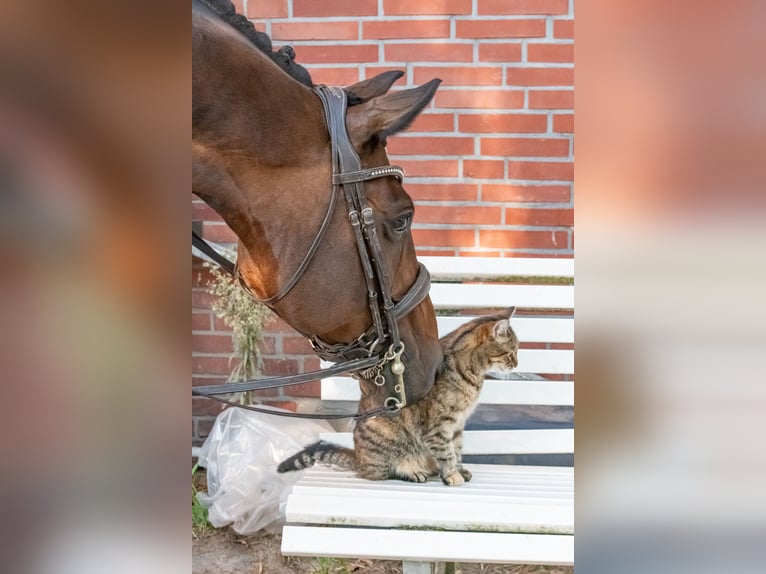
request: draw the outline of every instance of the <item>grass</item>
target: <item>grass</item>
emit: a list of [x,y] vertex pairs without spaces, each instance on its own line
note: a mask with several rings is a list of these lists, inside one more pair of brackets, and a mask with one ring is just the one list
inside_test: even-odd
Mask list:
[[192,535],[195,537],[209,529],[211,526],[208,520],[208,510],[199,501],[196,496],[198,491],[194,484],[194,479],[198,469],[199,465],[195,464],[192,469]]
[[345,560],[336,558],[318,557],[312,565],[314,569],[313,574],[350,574]]

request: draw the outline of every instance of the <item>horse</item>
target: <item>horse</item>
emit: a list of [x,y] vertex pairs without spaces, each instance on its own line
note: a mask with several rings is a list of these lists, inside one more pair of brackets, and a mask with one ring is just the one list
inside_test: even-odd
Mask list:
[[[439,78],[417,87],[389,93],[392,84],[404,74],[393,70],[344,88],[316,89],[306,71],[295,63],[291,48],[272,52],[269,37],[259,32],[225,0],[193,1],[192,24],[193,63],[192,86],[192,191],[218,213],[238,237],[237,274],[242,286],[300,333],[308,337],[320,357],[338,361],[371,356],[379,360],[374,367],[356,373],[362,392],[361,406],[400,406],[423,397],[433,384],[442,357],[433,306],[427,294],[428,274],[417,260],[411,231],[414,203],[401,184],[402,170],[390,165],[385,149],[387,137],[405,129],[431,100],[440,82]],[[354,149],[339,155],[329,132],[333,131]],[[356,154],[359,165],[354,174],[342,173],[340,165]],[[345,116],[333,121],[328,107],[337,106]],[[341,187],[346,202],[334,200]]]

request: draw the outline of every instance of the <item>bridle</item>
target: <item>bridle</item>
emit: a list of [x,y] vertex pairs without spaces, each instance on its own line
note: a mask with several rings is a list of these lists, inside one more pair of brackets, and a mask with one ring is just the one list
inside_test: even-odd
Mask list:
[[[429,293],[430,277],[424,265],[420,263],[417,277],[404,296],[397,302],[393,302],[391,278],[363,182],[392,175],[402,182],[404,175],[402,168],[390,165],[364,169],[346,131],[347,94],[342,88],[319,85],[313,90],[321,100],[331,141],[332,169],[332,192],[325,216],[305,256],[288,281],[273,295],[264,299],[258,298],[246,284],[239,270],[214,250],[206,244],[215,256],[202,246],[203,240],[193,232],[194,244],[235,275],[243,288],[258,301],[270,307],[286,296],[299,281],[313,258],[329,226],[339,193],[342,187],[350,224],[353,230],[367,288],[368,305],[373,322],[366,331],[349,343],[330,344],[311,334],[303,333],[321,358],[339,363],[327,370],[230,384],[194,388],[192,393],[232,404],[213,395],[290,385],[351,371],[379,386],[385,385],[384,369],[387,365],[394,378],[394,394],[385,399],[383,407],[354,415],[313,415],[290,413],[305,418],[364,418],[384,413],[397,412],[408,404],[403,376],[405,368],[401,358],[406,346],[400,338],[397,320],[403,318],[422,302]],[[268,410],[248,407],[262,412],[275,413]]]

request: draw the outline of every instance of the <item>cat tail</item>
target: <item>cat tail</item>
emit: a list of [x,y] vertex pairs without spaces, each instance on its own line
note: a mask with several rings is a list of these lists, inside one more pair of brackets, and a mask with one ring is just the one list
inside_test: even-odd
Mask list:
[[299,470],[313,466],[315,462],[338,467],[345,470],[355,470],[355,464],[354,449],[345,448],[325,441],[319,441],[308,446],[303,450],[281,462],[276,470],[281,473]]

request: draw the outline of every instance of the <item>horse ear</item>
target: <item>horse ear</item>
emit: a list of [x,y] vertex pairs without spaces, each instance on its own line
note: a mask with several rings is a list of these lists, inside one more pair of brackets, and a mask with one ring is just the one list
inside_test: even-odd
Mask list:
[[390,93],[373,98],[367,103],[349,108],[347,114],[347,126],[353,142],[361,148],[373,139],[384,144],[387,136],[394,134],[407,128],[431,100],[441,81],[440,79],[435,79],[419,87]]
[[370,79],[359,82],[344,88],[349,100],[349,105],[355,105],[366,102],[374,98],[382,95],[388,92],[393,83],[404,75],[404,72],[400,70],[391,70],[378,75]]

